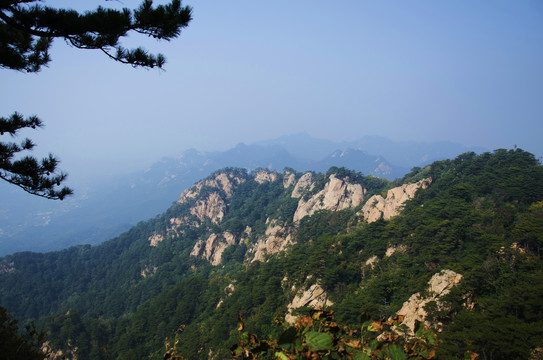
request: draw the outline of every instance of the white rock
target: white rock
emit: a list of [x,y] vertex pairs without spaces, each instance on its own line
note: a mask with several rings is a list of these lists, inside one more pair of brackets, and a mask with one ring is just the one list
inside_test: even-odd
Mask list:
[[260,184],[264,183],[265,182],[273,182],[277,180],[277,173],[264,170],[259,170],[255,176],[255,181]]
[[369,223],[377,221],[382,217],[383,219],[387,220],[399,214],[400,210],[407,200],[411,199],[415,196],[416,192],[419,188],[426,188],[431,184],[431,179],[425,179],[416,183],[403,185],[389,190],[387,193],[386,199],[379,195],[375,195],[370,198],[363,207],[361,212],[365,220]]
[[288,229],[278,224],[274,221],[271,221],[266,229],[264,236],[259,239],[251,250],[255,254],[251,262],[258,261],[264,261],[267,254],[268,255],[275,254],[285,250],[294,243],[291,235]]
[[150,246],[154,247],[158,246],[158,244],[164,240],[164,239],[163,235],[158,234],[154,234],[149,237],[148,240],[150,242]]
[[289,171],[288,171],[286,172],[285,172],[283,180],[283,186],[285,189],[289,187],[294,184],[296,180],[295,175],[295,174]]
[[291,195],[292,198],[300,198],[305,191],[310,191],[312,190],[314,185],[313,182],[313,173],[309,172],[308,172],[301,177],[296,184]]
[[292,310],[302,307],[309,307],[314,309],[327,307],[333,305],[332,301],[328,300],[328,295],[321,286],[317,284],[314,284],[307,289],[299,291],[295,296],[291,303],[287,306],[288,312],[285,317],[285,321],[292,324],[296,321],[296,317],[292,315]]
[[350,208],[354,208],[363,202],[366,192],[360,184],[352,184],[347,181],[336,178],[334,174],[331,174],[324,188],[324,189],[315,194],[305,202],[302,198],[299,202],[297,209],[294,215],[293,221],[299,221],[305,216],[314,214],[318,210],[326,209],[327,210],[337,211]]
[[439,307],[441,297],[449,293],[452,288],[460,283],[462,275],[450,270],[443,270],[439,273],[434,274],[428,283],[428,290],[430,293],[429,297],[423,298],[420,293],[413,294],[403,305],[401,309],[397,313],[397,315],[405,316],[401,324],[405,324],[410,330],[412,334],[417,329],[414,329],[416,321],[424,322],[427,316],[427,314],[424,309],[425,305],[432,301],[436,301]]

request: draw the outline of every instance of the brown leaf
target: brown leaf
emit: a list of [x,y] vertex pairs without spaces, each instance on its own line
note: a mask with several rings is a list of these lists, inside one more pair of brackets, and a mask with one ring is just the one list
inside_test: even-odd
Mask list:
[[352,348],[360,348],[360,340],[342,339],[342,342],[346,345]]
[[372,327],[376,329],[378,332],[382,331],[383,327],[383,325],[381,321],[378,321],[372,320]]
[[308,316],[302,316],[298,319],[297,324],[301,327],[305,327],[312,326],[313,322],[312,318]]

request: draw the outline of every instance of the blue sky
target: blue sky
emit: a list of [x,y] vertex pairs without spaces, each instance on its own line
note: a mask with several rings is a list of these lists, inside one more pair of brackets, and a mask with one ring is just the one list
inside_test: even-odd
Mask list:
[[[424,141],[447,140],[491,149],[518,146],[543,157],[543,4],[540,0],[512,1],[333,1],[193,1],[183,2],[193,7],[193,21],[177,40],[159,43],[137,35],[126,39],[125,46],[142,45],[153,52],[162,52],[167,58],[166,71],[135,69],[112,61],[99,52],[76,50],[57,39],[51,51],[52,63],[36,75],[0,70],[0,107],[4,116],[16,111],[29,115],[37,113],[47,126],[42,130],[23,133],[38,142],[37,154],[52,152],[62,160],[61,167],[76,179],[100,177],[104,173],[118,173],[142,168],[164,156],[172,156],[192,147],[204,150],[221,150],[236,145],[304,131],[315,137],[337,140],[353,140],[366,135],[382,135],[391,139]],[[81,2],[52,0],[43,2],[55,6],[110,6],[135,8],[140,1],[91,1]]]

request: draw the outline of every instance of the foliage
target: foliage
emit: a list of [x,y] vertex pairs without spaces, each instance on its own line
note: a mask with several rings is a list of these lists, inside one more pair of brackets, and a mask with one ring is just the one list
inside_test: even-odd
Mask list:
[[40,360],[44,358],[45,354],[41,351],[40,346],[43,339],[43,334],[38,333],[33,325],[29,325],[25,327],[25,333],[20,334],[18,325],[16,320],[12,318],[5,308],[0,307],[0,359],[26,359],[31,360],[33,359]]
[[[122,10],[106,9],[100,5],[95,11],[88,11],[82,14],[70,9],[58,9],[48,6],[44,6],[40,0],[5,0],[0,3],[0,68],[29,72],[37,72],[50,61],[49,50],[54,38],[60,38],[76,48],[100,50],[113,60],[137,67],[151,68],[164,66],[166,60],[162,54],[152,55],[142,48],[128,49],[120,45],[119,39],[133,33],[143,34],[159,40],[170,40],[178,37],[182,28],[186,27],[191,20],[191,8],[182,6],[180,0],[172,0],[169,4],[153,7],[152,0],[144,0],[138,8],[133,11],[124,7]],[[28,138],[19,144],[12,142],[0,142],[0,178],[32,194],[51,199],[62,199],[73,192],[68,187],[59,188],[61,182],[65,181],[66,174],[57,171],[58,159],[51,155],[40,161],[28,155],[14,161],[14,156],[22,151],[30,150],[35,146]],[[8,117],[0,117],[0,135],[8,134],[14,137],[20,129],[42,127],[42,121],[34,115],[26,118],[16,112]]]
[[[12,142],[0,142],[0,178],[23,189],[31,194],[41,196],[50,199],[62,199],[66,196],[71,194],[72,190],[66,187],[60,188],[60,183],[65,180],[66,176],[63,172],[57,173],[58,160],[51,154],[40,161],[30,156],[14,159],[15,155],[24,151],[29,151],[33,149],[35,145],[30,139],[26,138],[19,144]],[[32,116],[26,119],[18,113],[15,113],[8,118],[0,117],[0,135],[8,134],[12,137],[16,135],[19,130],[26,128],[30,128],[34,129],[42,126],[42,122],[36,117]]]
[[[389,358],[394,360],[411,359],[430,359],[434,357],[437,344],[437,335],[422,324],[413,338],[408,339],[400,336],[393,331],[394,327],[398,325],[398,319],[390,320],[385,322],[375,321],[363,316],[364,321],[360,331],[338,324],[335,320],[333,311],[325,311],[318,309],[310,311],[310,315],[303,315],[292,325],[279,318],[275,318],[275,323],[280,326],[276,336],[272,336],[267,340],[259,340],[258,336],[245,330],[243,318],[239,314],[238,335],[238,343],[230,347],[231,359],[376,359]],[[181,334],[185,327],[181,325],[173,340],[166,339],[164,359],[186,359],[180,353],[177,346],[182,341]]]
[[143,48],[127,49],[119,45],[119,39],[127,36],[131,32],[143,34],[161,40],[170,40],[179,36],[181,29],[187,26],[191,19],[191,7],[182,7],[180,0],[173,0],[170,4],[153,7],[151,0],[144,0],[136,11],[125,8],[121,10],[106,9],[100,6],[95,10],[81,14],[73,10],[54,8],[42,5],[36,0],[30,1],[8,0],[0,4],[0,67],[29,72],[37,72],[50,61],[48,51],[53,38],[61,38],[76,48],[100,50],[112,59],[135,66],[150,67],[163,67],[165,60],[162,55],[150,55]]
[[[247,257],[253,249],[251,241],[229,246],[223,253],[223,263],[214,267],[204,260],[190,256],[193,245],[213,232],[230,231],[237,234],[249,224],[261,237],[266,227],[266,220],[279,221],[285,212],[292,216],[291,190],[284,189],[281,180],[259,184],[248,175],[244,182],[236,186],[231,197],[222,199],[227,203],[223,223],[204,222],[180,227],[175,233],[167,233],[172,218],[183,218],[190,214],[191,201],[173,206],[163,215],[138,225],[119,237],[96,247],[85,246],[47,254],[16,254],[0,260],[0,287],[11,291],[0,293],[0,302],[23,321],[37,319],[40,325],[47,324],[55,346],[78,343],[81,358],[99,359],[104,347],[112,358],[163,358],[163,338],[176,331],[180,323],[187,324],[175,351],[187,358],[230,357],[229,346],[236,342],[247,349],[280,339],[285,331],[295,331],[273,325],[275,318],[285,316],[294,297],[315,284],[320,285],[333,305],[326,310],[335,310],[335,322],[343,324],[333,337],[318,335],[319,327],[304,328],[302,350],[323,355],[319,345],[310,349],[307,344],[331,341],[333,349],[341,341],[343,326],[360,331],[361,311],[382,322],[395,314],[413,293],[425,294],[430,278],[442,269],[450,269],[463,275],[461,283],[444,298],[427,306],[430,324],[439,324],[437,356],[444,359],[462,358],[471,351],[487,358],[526,358],[533,349],[543,347],[541,298],[543,294],[543,264],[541,260],[543,181],[542,167],[527,152],[502,150],[479,156],[463,155],[455,159],[436,163],[410,176],[432,176],[432,186],[418,191],[399,216],[369,224],[361,222],[354,211],[319,211],[290,226],[296,243],[286,252],[269,257],[266,262],[248,262]],[[292,347],[274,341],[271,352],[285,348],[284,357],[296,355]],[[235,330],[237,314],[243,314],[245,336],[241,339]],[[162,233],[165,239],[156,247],[149,247],[149,236]],[[393,344],[408,355],[403,338],[397,338]],[[301,307],[298,312],[305,315],[308,307]],[[143,269],[155,269],[142,277]],[[514,182],[503,178],[513,176]]]

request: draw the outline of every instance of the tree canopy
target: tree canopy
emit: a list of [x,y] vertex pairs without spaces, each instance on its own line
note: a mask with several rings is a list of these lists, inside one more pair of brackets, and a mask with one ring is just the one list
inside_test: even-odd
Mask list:
[[[82,13],[69,9],[58,9],[43,5],[44,1],[36,0],[0,0],[0,68],[28,72],[38,72],[50,62],[49,50],[54,38],[62,38],[70,45],[80,49],[100,50],[110,58],[116,61],[138,67],[163,69],[165,58],[162,54],[151,54],[143,48],[127,49],[120,44],[120,39],[132,33],[138,33],[160,40],[171,40],[179,36],[183,28],[187,26],[191,20],[191,7],[182,6],[181,0],[172,0],[169,4],[153,6],[152,0],[144,0],[136,10],[125,8],[118,10],[98,6],[95,10]],[[60,188],[60,184],[65,180],[67,175],[57,170],[58,161],[52,154],[40,161],[30,156],[14,159],[18,153],[32,149],[34,145],[28,138],[19,143],[0,141],[0,178],[18,186],[32,194],[52,199],[62,199],[67,195],[72,194],[72,190],[66,187]],[[13,137],[21,129],[42,127],[42,121],[35,116],[25,117],[16,112],[7,117],[0,117],[0,135],[8,134]]]

